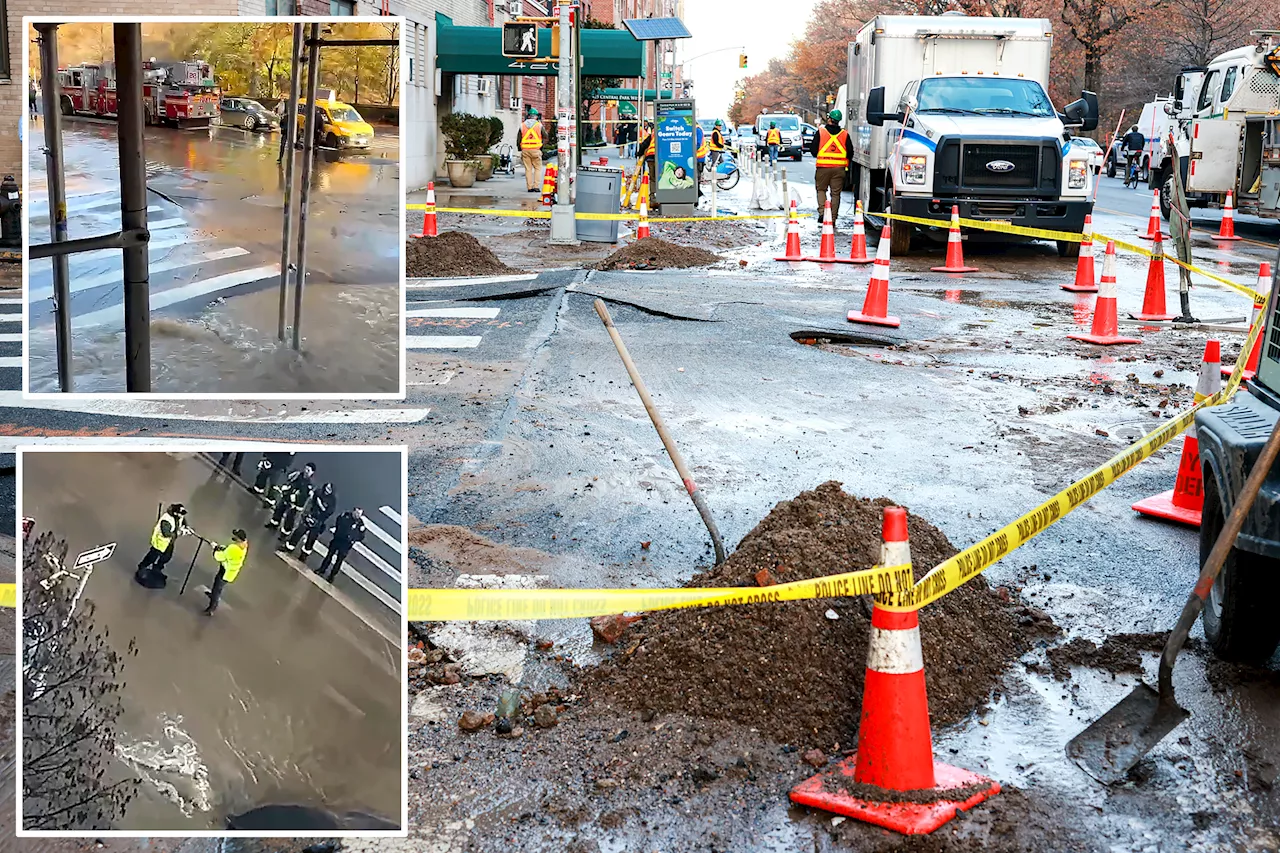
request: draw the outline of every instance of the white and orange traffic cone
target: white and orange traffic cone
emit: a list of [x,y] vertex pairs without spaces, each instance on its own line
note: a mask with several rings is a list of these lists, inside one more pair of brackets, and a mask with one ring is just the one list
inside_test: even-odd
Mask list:
[[[1249,355],[1242,373],[1242,380],[1251,380],[1256,374],[1263,342],[1263,336],[1259,334]],[[1272,291],[1272,274],[1269,262],[1262,261],[1260,267],[1255,291],[1264,298]],[[1255,300],[1250,325],[1250,329],[1263,321],[1261,314],[1265,303],[1260,303]],[[1235,367],[1223,365],[1220,373],[1225,377],[1230,377]]]
[[1086,214],[1075,278],[1073,283],[1061,285],[1061,289],[1072,292],[1098,292],[1094,265],[1093,244],[1091,235],[1092,229],[1091,215]]
[[1115,242],[1108,240],[1099,289],[1095,303],[1092,327],[1090,334],[1069,334],[1067,338],[1100,345],[1140,343],[1140,339],[1120,336],[1118,330],[1116,278],[1115,277]]
[[867,250],[862,203],[859,199],[855,204],[855,213],[853,225],[851,249],[849,262],[855,264],[868,264],[873,263],[874,259],[868,256]]
[[[1203,481],[1202,468],[1198,452],[1198,437],[1194,421],[1186,433],[1174,488],[1133,504],[1132,509],[1146,515],[1198,527],[1201,523],[1203,503]],[[1206,345],[1194,398],[1197,403],[1220,392],[1222,388],[1219,341],[1209,340]]]
[[1154,240],[1162,236],[1160,223],[1161,217],[1159,202],[1159,190],[1153,191],[1152,204],[1150,211],[1148,227],[1146,233],[1140,235],[1142,239],[1149,240]]
[[554,201],[554,197],[558,175],[558,166],[554,163],[550,163],[545,166],[541,194],[542,200],[542,204],[547,207],[553,206]]
[[887,222],[883,227],[878,245],[871,278],[862,311],[849,311],[847,317],[848,322],[862,323],[896,328],[900,326],[900,318],[887,315],[887,302],[889,287],[890,245],[890,226]]
[[643,168],[642,163],[642,172],[640,184],[639,197],[642,202],[647,206],[650,199],[650,187],[648,170]]
[[648,201],[647,194],[642,193],[639,208],[639,219],[636,232],[636,236],[637,240],[649,238],[651,235],[648,220]]
[[830,201],[826,200],[823,219],[819,254],[817,258],[809,257],[804,259],[808,261],[815,261],[823,263],[831,263],[844,262],[845,259],[837,259],[835,252],[835,240]]
[[1167,312],[1165,292],[1166,286],[1164,267],[1163,242],[1158,234],[1152,248],[1142,312],[1129,315],[1134,319],[1149,321],[1161,321],[1174,319],[1175,315]]
[[951,217],[946,256],[945,266],[931,267],[932,271],[951,273],[977,272],[977,268],[966,266],[963,257],[962,242],[958,206],[953,204],[951,211]]
[[1217,241],[1237,241],[1243,239],[1235,235],[1234,224],[1234,216],[1233,191],[1228,190],[1222,216],[1219,233],[1213,239]]
[[[792,801],[880,826],[905,834],[928,834],[958,815],[1000,792],[1001,786],[992,779],[934,760],[918,612],[883,609],[878,596],[873,611],[856,753],[832,768],[797,785],[790,793]],[[885,566],[910,565],[906,510],[900,507],[884,507],[881,564]],[[911,792],[910,797],[893,797],[893,791]]]
[[786,236],[785,254],[774,259],[780,261],[804,261],[801,248],[800,231],[796,201],[791,200]]
[[427,191],[426,208],[424,215],[424,220],[423,229],[420,237],[433,237],[438,236],[438,227],[436,209],[436,201],[434,187],[434,182],[429,182]]

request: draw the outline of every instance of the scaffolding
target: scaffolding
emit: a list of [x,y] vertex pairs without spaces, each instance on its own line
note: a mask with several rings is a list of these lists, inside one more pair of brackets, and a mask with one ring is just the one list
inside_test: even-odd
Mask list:
[[[44,119],[44,132],[50,219],[50,243],[29,246],[28,258],[53,260],[53,291],[59,389],[66,394],[74,390],[71,362],[71,313],[69,255],[104,249],[119,249],[123,254],[123,289],[125,320],[126,392],[147,393],[151,391],[149,245],[143,104],[140,97],[120,97],[118,111],[118,143],[121,190],[121,228],[113,233],[72,240],[68,233],[60,103],[58,83],[58,23],[37,23]],[[322,47],[399,46],[399,39],[327,39],[333,28],[327,23],[294,23],[291,78],[279,158],[285,170],[279,305],[278,340],[284,343],[289,327],[287,314],[289,286],[293,284],[292,350],[301,351],[303,296],[306,272],[307,218],[315,156],[317,90]],[[144,78],[141,23],[113,23],[113,36],[118,92],[141,93]],[[301,186],[296,186],[295,152],[302,65],[307,65],[306,98],[307,134],[302,141]],[[296,263],[294,252],[296,202]]]

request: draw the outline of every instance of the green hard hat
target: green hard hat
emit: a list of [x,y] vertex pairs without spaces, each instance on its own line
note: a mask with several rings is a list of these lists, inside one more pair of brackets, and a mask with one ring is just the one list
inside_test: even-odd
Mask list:
[[828,117],[833,121],[838,122],[842,120],[842,112],[838,109],[834,109],[829,112]]
[[722,121],[718,119],[716,119],[714,123],[715,128],[716,127],[721,127],[722,125]]
[[776,122],[772,121],[770,123],[770,128],[776,128]]
[[530,115],[535,117],[540,115],[539,111],[535,108],[531,107],[529,111]]

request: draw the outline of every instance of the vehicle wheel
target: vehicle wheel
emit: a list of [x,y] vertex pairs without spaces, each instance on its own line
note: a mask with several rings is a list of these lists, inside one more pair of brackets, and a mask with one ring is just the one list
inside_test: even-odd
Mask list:
[[330,133],[325,136],[325,145],[336,150],[339,147],[338,140],[335,134]]
[[60,99],[60,105],[61,111],[64,116],[71,116],[74,112],[74,106],[70,98],[65,96]]
[[1162,216],[1165,221],[1169,221],[1172,213],[1172,200],[1174,196],[1174,178],[1171,172],[1164,177],[1159,194],[1159,204]]
[[1108,178],[1115,178],[1117,171],[1117,166],[1114,158],[1108,158],[1106,165],[1106,173]]
[[799,162],[801,162],[803,158],[803,154],[801,153],[796,155],[795,154],[794,161]]
[[[1260,664],[1271,658],[1280,642],[1280,623],[1272,613],[1274,597],[1280,593],[1280,561],[1232,547],[1204,605],[1202,620],[1206,638],[1217,656],[1228,661]],[[1224,508],[1210,471],[1206,467],[1204,481],[1204,504],[1200,535],[1200,560],[1203,567],[1225,523]]]
[[1139,180],[1143,182],[1149,182],[1150,178],[1150,164],[1149,160],[1144,160],[1140,166],[1139,175]]
[[739,169],[734,169],[729,175],[716,179],[717,187],[721,190],[730,190],[737,186],[739,182],[741,173]]
[[256,130],[257,120],[251,115],[246,115],[244,119],[243,125],[245,129],[251,131]]
[[1074,259],[1079,257],[1081,244],[1073,241],[1061,241],[1056,241],[1058,254],[1060,258],[1067,258]]

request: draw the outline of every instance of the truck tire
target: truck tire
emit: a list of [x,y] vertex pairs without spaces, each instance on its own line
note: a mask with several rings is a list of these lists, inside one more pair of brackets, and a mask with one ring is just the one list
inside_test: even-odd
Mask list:
[[1171,169],[1168,174],[1164,175],[1163,180],[1160,185],[1159,198],[1159,205],[1162,216],[1166,222],[1170,220],[1172,209],[1172,200],[1174,196],[1174,179]]
[[74,114],[74,105],[70,97],[66,96],[60,97],[60,107],[61,111],[64,116],[70,116]]
[[1143,182],[1148,182],[1150,179],[1150,159],[1144,158],[1141,163],[1139,174],[1139,180]]
[[1108,156],[1106,162],[1106,173],[1108,178],[1113,178],[1116,176],[1117,166],[1115,158]]
[[1060,258],[1064,258],[1075,259],[1079,257],[1081,244],[1074,241],[1065,241],[1061,240],[1056,242],[1058,254]]
[[[1234,662],[1260,664],[1271,658],[1280,642],[1280,620],[1276,620],[1273,613],[1275,596],[1280,594],[1280,561],[1232,547],[1202,611],[1202,622],[1207,640],[1218,658]],[[1202,567],[1225,523],[1225,510],[1211,471],[1206,467],[1204,474],[1204,501],[1200,537],[1200,560]]]

